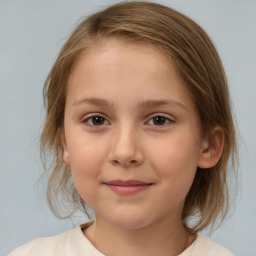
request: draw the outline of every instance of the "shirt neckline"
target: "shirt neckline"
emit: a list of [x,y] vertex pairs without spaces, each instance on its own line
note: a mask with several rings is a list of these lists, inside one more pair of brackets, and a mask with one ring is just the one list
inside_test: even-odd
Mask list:
[[[94,254],[96,256],[107,256],[98,251],[97,249],[84,234],[83,230],[86,229],[93,224],[93,221],[92,221],[78,225],[76,229],[78,231],[79,235],[83,240],[84,243],[85,241],[87,245]],[[196,234],[196,238],[194,240],[183,252],[176,256],[188,256],[192,255],[192,253],[196,244],[198,244],[203,237],[204,236],[200,234]]]

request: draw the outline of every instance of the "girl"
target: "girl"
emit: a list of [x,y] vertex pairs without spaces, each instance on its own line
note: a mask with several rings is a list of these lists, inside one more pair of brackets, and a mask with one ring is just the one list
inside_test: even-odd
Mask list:
[[[87,214],[87,205],[94,211],[95,217],[91,222],[83,224],[74,229],[54,237],[37,239],[13,251],[10,256],[58,255],[65,256],[93,255],[124,256],[133,255],[227,256],[234,255],[229,251],[198,233],[208,226],[214,227],[219,216],[221,222],[228,211],[227,163],[230,158],[234,164],[236,148],[236,142],[227,84],[222,64],[212,43],[206,34],[197,24],[187,17],[165,6],[147,2],[128,2],[114,5],[87,18],[78,26],[63,47],[45,83],[44,92],[47,114],[41,138],[41,153],[53,152],[54,156],[53,162],[49,166],[51,172],[47,192],[50,208],[59,217],[70,217],[76,210],[81,209]],[[192,217],[196,218],[193,225],[190,221]],[[60,210],[58,203],[62,203],[62,214]]]

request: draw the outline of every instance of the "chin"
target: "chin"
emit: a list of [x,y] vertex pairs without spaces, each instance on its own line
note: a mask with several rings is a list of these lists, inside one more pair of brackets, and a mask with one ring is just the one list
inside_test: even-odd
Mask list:
[[120,217],[122,218],[117,218],[113,219],[113,217],[107,220],[109,223],[116,227],[121,229],[134,230],[142,228],[148,226],[151,222],[144,217],[140,217],[132,214],[128,216],[127,215]]

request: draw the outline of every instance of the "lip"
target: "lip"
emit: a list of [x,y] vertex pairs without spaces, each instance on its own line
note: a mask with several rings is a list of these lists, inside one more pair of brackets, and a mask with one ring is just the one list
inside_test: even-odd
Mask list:
[[149,183],[137,180],[126,180],[128,181],[120,180],[111,180],[113,181],[103,182],[104,186],[105,185],[117,194],[125,196],[132,195],[139,193],[149,188],[154,183]]

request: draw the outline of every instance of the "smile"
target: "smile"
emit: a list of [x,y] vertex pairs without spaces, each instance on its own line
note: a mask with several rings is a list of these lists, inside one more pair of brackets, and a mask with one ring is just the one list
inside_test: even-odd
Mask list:
[[148,183],[140,181],[134,180],[125,181],[119,180],[115,180],[111,181],[102,183],[105,185],[117,194],[125,196],[132,195],[136,194],[145,190],[149,188],[154,183]]

